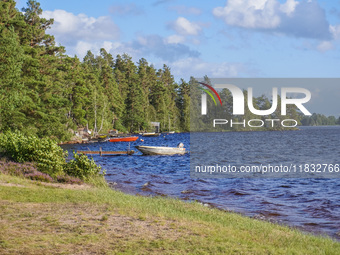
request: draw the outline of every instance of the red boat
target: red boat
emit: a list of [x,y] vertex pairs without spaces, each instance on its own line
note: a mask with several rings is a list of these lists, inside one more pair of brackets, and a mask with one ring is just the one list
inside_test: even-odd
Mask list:
[[131,136],[129,137],[115,137],[110,139],[109,141],[112,142],[131,142],[135,141],[140,137],[136,136]]

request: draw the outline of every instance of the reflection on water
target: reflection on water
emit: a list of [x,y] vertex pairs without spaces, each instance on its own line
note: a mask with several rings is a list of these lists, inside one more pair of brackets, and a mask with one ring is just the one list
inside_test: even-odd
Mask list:
[[[328,235],[339,239],[340,225],[340,179],[248,179],[244,178],[230,179],[191,179],[189,166],[190,162],[190,155],[178,156],[143,156],[138,152],[132,156],[93,156],[94,160],[106,170],[107,174],[106,179],[115,183],[115,187],[131,194],[154,195],[166,195],[183,199],[198,200],[228,210],[236,211],[252,217],[263,218],[301,228],[305,230]],[[246,163],[254,164],[270,162],[278,164],[289,162],[304,161],[305,163],[322,162],[332,160],[340,164],[340,146],[338,146],[340,133],[340,127],[308,127],[298,131],[276,132],[237,132],[224,133],[225,138],[223,140],[235,145],[228,155],[227,162]],[[138,141],[131,144],[131,150],[136,145],[151,145],[176,147],[179,142],[183,142],[186,148],[190,151],[190,137],[188,133],[143,138],[144,142]],[[99,150],[99,146],[104,150],[124,150],[128,149],[128,143],[107,143],[100,143],[62,146],[68,150]],[[281,146],[272,146],[273,139],[279,139]],[[260,142],[261,146],[254,146]]]

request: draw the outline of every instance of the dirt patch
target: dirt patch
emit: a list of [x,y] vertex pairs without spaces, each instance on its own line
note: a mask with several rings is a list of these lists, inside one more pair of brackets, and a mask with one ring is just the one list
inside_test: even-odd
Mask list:
[[24,185],[11,183],[4,182],[0,181],[0,186],[13,187],[26,187]]
[[[53,187],[62,189],[81,190],[93,188],[93,187],[87,184],[72,184],[56,183],[52,183],[36,181],[33,181],[31,182],[40,186]],[[20,184],[10,183],[2,181],[0,181],[0,186],[13,187],[25,187],[25,186]]]
[[39,185],[52,187],[64,189],[80,190],[93,188],[93,187],[87,184],[80,184],[82,185],[76,184],[70,184],[56,183],[38,182],[34,182],[36,183],[40,184]]

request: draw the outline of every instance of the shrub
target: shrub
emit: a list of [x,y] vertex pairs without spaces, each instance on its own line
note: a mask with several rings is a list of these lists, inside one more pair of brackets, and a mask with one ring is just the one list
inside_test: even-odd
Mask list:
[[0,153],[1,153],[16,162],[22,163],[27,162],[34,162],[38,170],[51,176],[56,176],[62,174],[64,166],[66,163],[67,152],[64,152],[62,148],[57,145],[56,142],[49,138],[43,138],[41,139],[35,136],[26,136],[19,132],[7,132],[0,135]]
[[19,176],[23,176],[26,174],[34,173],[36,170],[36,169],[33,163],[22,163],[10,162],[6,160],[1,160],[0,163],[0,172],[11,175]]
[[[88,180],[90,177],[99,176],[101,171],[101,167],[96,165],[96,164],[93,159],[89,159],[86,155],[82,154],[79,155],[74,152],[73,151],[74,157],[75,158],[71,160],[65,165],[64,170],[65,173],[71,176],[77,177],[83,180]],[[103,175],[105,174],[104,172]]]
[[[87,156],[74,154],[74,159],[66,163],[67,154],[66,150],[65,153],[62,148],[58,146],[56,142],[49,138],[39,138],[35,136],[26,136],[19,132],[7,132],[0,135],[0,153],[14,161],[19,163],[30,162],[34,162],[34,167],[31,165],[22,166],[16,165],[11,166],[11,162],[5,162],[7,171],[8,172],[18,171],[24,175],[31,174],[28,178],[43,179],[49,178],[36,173],[35,166],[38,171],[48,175],[56,179],[58,177],[67,175],[79,178],[82,180],[88,180],[93,177],[102,176],[101,171],[101,167],[96,165],[93,159],[90,160]],[[26,167],[25,170],[20,167]],[[68,181],[72,182],[70,178]]]
[[11,175],[18,176],[26,178],[33,180],[35,180],[47,182],[52,182],[54,181],[50,175],[37,171],[36,167],[31,163],[24,163],[8,162],[7,160],[3,160],[1,161],[0,162],[0,172]]
[[47,174],[37,171],[33,173],[26,174],[25,177],[26,178],[33,180],[35,180],[45,182],[54,182],[53,178]]
[[74,177],[67,175],[62,175],[57,177],[57,181],[60,183],[72,184],[76,184],[80,185],[83,184],[83,181],[76,177]]

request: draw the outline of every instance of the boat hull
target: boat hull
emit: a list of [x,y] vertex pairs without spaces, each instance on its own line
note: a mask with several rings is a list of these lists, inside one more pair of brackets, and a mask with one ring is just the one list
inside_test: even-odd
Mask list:
[[145,155],[174,155],[178,154],[182,155],[186,153],[185,148],[171,147],[165,147],[147,146],[134,146]]
[[133,137],[118,137],[112,138],[108,141],[113,142],[131,142],[135,141],[140,137],[136,136],[131,136]]
[[143,133],[142,136],[145,137],[156,137],[160,136],[160,133]]

